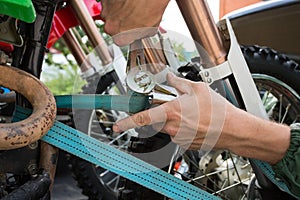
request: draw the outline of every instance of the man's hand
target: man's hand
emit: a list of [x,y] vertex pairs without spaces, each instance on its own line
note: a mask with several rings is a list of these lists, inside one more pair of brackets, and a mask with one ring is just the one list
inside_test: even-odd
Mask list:
[[114,41],[117,45],[122,46],[127,45],[138,39],[141,39],[147,37],[152,36],[156,33],[164,11],[168,4],[169,0],[105,0],[101,0],[102,8],[101,17],[105,20],[105,24],[104,28],[106,32],[112,36]]
[[169,134],[174,142],[186,148],[199,150],[201,148],[210,149],[216,145],[219,148],[224,148],[224,141],[221,145],[218,141],[224,126],[227,111],[227,107],[234,107],[222,97],[209,88],[209,86],[204,83],[200,83],[192,82],[188,80],[179,78],[170,73],[168,76],[168,83],[177,89],[180,94],[179,98],[148,110],[138,113],[120,121],[115,124],[114,129],[115,132],[121,132],[133,128],[147,125],[151,125],[156,129]]
[[282,159],[289,146],[290,140],[290,128],[285,125],[279,124],[256,117],[242,110],[235,107],[224,98],[211,89],[205,83],[188,81],[177,77],[172,74],[168,74],[168,80],[169,84],[177,89],[180,94],[179,98],[148,110],[146,110],[119,121],[115,124],[113,128],[115,132],[121,132],[133,128],[147,125],[151,125],[158,131],[164,132],[170,135],[173,141],[186,149],[205,150],[210,150],[211,148],[226,149],[238,155],[263,160],[273,165]]

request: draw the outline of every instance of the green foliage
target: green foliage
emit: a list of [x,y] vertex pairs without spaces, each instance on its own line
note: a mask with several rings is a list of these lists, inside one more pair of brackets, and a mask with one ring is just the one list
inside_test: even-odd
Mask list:
[[[79,93],[80,93],[82,89],[81,88],[85,85],[85,81],[83,80],[78,80],[79,78],[78,74],[74,73],[74,71],[67,68],[62,71],[57,71],[55,78],[49,80],[45,82],[45,83],[54,95],[74,94]],[[77,82],[75,80],[79,81],[80,82],[75,83]]]
[[184,62],[188,61],[192,58],[198,55],[196,50],[192,52],[190,52],[186,51],[185,47],[184,47],[183,43],[178,43],[178,42],[173,40],[172,42],[171,40],[172,45],[174,50],[177,55],[177,59],[178,58],[180,62]]
[[[48,66],[52,68],[50,72],[43,72],[44,81],[45,85],[49,88],[54,95],[74,94],[82,92],[82,88],[86,82],[80,76],[79,69],[77,64],[74,59],[70,53],[69,49],[65,45],[61,39],[54,44],[54,48],[61,53],[62,57],[57,55],[49,53],[46,57],[45,62]],[[55,56],[60,58],[59,60],[55,59]]]
[[[62,39],[60,39],[54,44],[53,48],[57,51],[64,56],[59,56],[50,53],[46,56],[45,63],[52,68],[51,73],[47,72],[43,72],[44,82],[47,85],[54,95],[73,94],[82,92],[82,88],[87,82],[81,78],[78,65],[68,48]],[[71,30],[75,36],[80,44],[85,53],[88,54],[93,51],[93,48],[86,36],[84,32],[79,26]],[[104,33],[103,26],[103,22],[97,20],[95,23],[107,44],[111,44],[112,40],[110,36]],[[58,56],[61,60],[56,60]]]

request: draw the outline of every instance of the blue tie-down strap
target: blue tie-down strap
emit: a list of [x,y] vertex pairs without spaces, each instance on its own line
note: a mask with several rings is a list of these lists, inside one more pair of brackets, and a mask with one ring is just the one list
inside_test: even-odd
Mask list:
[[[42,140],[67,152],[119,175],[157,192],[172,199],[184,200],[209,199],[219,199],[219,198],[200,189],[159,169],[133,156],[112,147],[87,135],[60,122],[56,121],[53,126],[41,140]],[[19,107],[15,110],[14,121],[19,121],[28,117],[32,111]]]
[[275,173],[272,168],[271,165],[266,162],[265,162],[258,160],[253,159],[254,164],[259,167],[267,178],[272,181],[275,185],[281,189],[281,190],[286,192],[297,199],[300,199],[300,198],[296,196],[291,192],[286,184],[280,179],[276,178]]

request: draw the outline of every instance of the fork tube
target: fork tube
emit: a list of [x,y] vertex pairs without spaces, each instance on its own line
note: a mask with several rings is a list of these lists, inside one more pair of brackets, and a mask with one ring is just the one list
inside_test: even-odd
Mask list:
[[92,68],[91,64],[89,62],[87,58],[86,60],[86,56],[83,50],[80,45],[75,36],[71,31],[71,29],[68,29],[62,37],[64,40],[64,41],[68,47],[74,57],[80,68],[82,72],[86,72],[88,69]]
[[[227,51],[224,45],[217,27],[213,18],[209,7],[206,0],[176,0],[179,8],[183,16],[191,34],[193,38],[197,42],[196,46],[198,50],[200,55],[203,49],[208,53],[209,58],[206,56],[201,57],[202,61],[201,65],[205,68],[208,68],[216,66],[226,61],[227,57]],[[231,94],[234,98],[240,108],[244,108],[245,107],[239,91],[233,76],[228,77],[230,84],[226,81],[224,83],[228,88]]]
[[200,47],[196,45],[199,52],[203,51],[202,47],[207,51],[209,56],[210,56],[210,60],[205,62],[205,64],[210,63],[206,67],[210,67],[215,66],[222,63],[226,60],[226,56],[227,54],[222,42],[220,35],[216,26],[213,18],[207,3],[205,0],[177,0],[177,3],[186,22],[190,32],[193,38],[197,43],[201,45]]
[[74,10],[76,14],[76,16],[81,26],[84,30],[96,51],[96,52],[100,58],[103,63],[103,65],[107,65],[112,63],[112,58],[108,50],[107,44],[106,43],[100,33],[83,0],[70,0],[71,5]]
[[[113,63],[113,59],[109,51],[109,49],[106,43],[98,29],[85,4],[84,1],[80,0],[70,0],[71,6],[75,13],[76,13],[76,17],[84,31],[88,37],[97,54],[102,62],[103,66],[109,65]],[[116,72],[112,71],[111,73],[115,82],[117,85],[117,87],[121,93],[121,94],[125,94],[125,91],[121,81],[120,81],[118,76]]]

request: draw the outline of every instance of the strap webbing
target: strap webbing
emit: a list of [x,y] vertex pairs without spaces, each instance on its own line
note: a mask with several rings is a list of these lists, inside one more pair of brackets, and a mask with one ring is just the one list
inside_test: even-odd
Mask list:
[[91,94],[67,95],[55,96],[56,101],[57,105],[57,108],[82,109],[95,109],[112,110],[125,111],[123,112],[135,113],[146,109],[150,107],[150,103],[149,96],[134,93],[131,95],[105,95]]
[[[218,199],[217,197],[179,179],[137,158],[114,148],[83,133],[66,125],[56,121],[54,125],[42,139],[44,141],[50,144],[66,151],[85,160],[106,169],[166,196],[173,199]],[[113,97],[109,95],[105,96],[101,95],[67,95],[63,96],[56,96],[57,104],[58,108],[96,109],[107,109],[120,110],[128,112],[137,112],[144,109],[149,106],[149,99],[144,96],[115,96]],[[253,160],[254,162],[271,181],[280,188],[295,197],[289,190],[285,183],[275,178],[274,172],[269,164],[265,162],[257,160]],[[15,122],[26,118],[30,115],[31,111],[18,106],[14,116]]]
[[[116,149],[85,134],[79,131],[57,121],[56,121],[54,125],[42,139],[44,141],[52,145],[64,150],[85,160],[108,170],[155,191],[164,195],[172,199],[192,200],[201,199],[218,199],[217,197],[204,191],[157,168],[131,155]],[[14,118],[17,121],[27,118],[30,114],[30,110],[17,107]]]
[[271,165],[266,162],[265,162],[258,160],[253,159],[254,164],[258,166],[262,171],[265,176],[270,180],[278,187],[283,191],[287,192],[288,193],[292,196],[296,198],[297,199],[299,199],[299,197],[295,196],[289,189],[285,183],[280,179],[275,177],[275,173],[272,168]]

